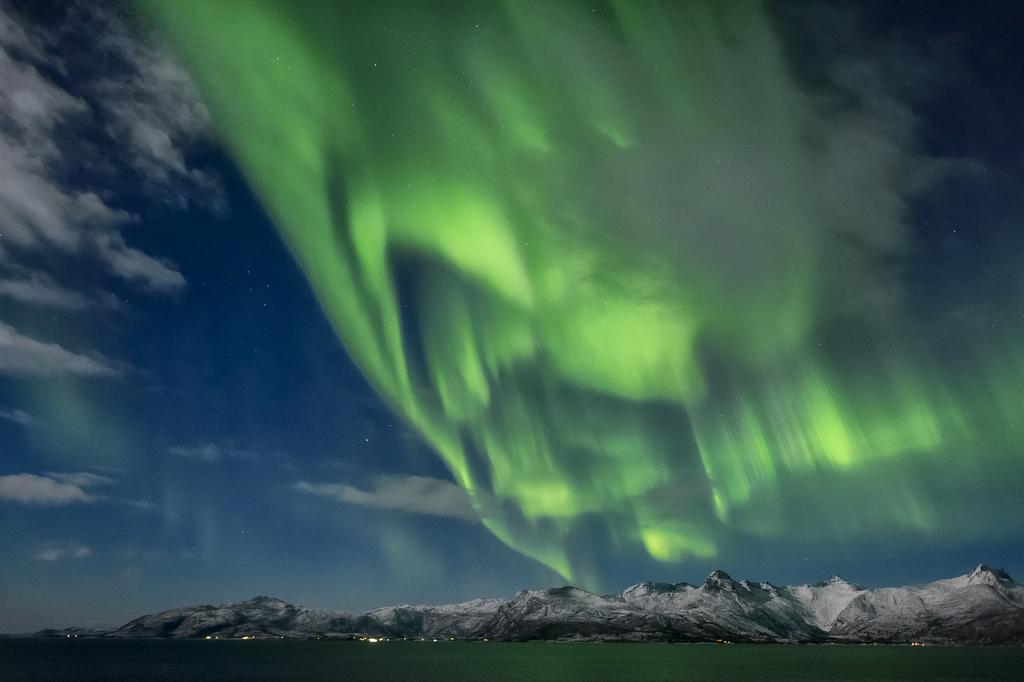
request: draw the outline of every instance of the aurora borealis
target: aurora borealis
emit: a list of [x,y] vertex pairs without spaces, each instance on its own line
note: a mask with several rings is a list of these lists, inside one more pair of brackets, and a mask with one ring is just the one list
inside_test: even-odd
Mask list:
[[907,310],[900,270],[915,248],[907,220],[910,202],[952,170],[913,145],[914,121],[894,92],[865,93],[840,80],[815,93],[797,80],[767,10],[757,3],[544,3],[456,4],[441,11],[421,4],[351,7],[311,3],[143,2],[142,6],[181,54],[209,103],[217,129],[289,245],[349,353],[374,386],[441,456],[487,526],[501,541],[572,579],[593,581],[596,569],[580,557],[580,523],[596,517],[610,546],[669,562],[718,556],[737,535],[834,539],[873,533],[990,533],[1007,531],[1006,519],[986,526],[974,488],[1000,474],[991,502],[1007,505],[1022,480],[1019,441],[1024,365],[1018,325],[951,342],[955,352],[928,343],[929,327]]
[[870,587],[958,576],[981,562],[1024,573],[1024,268],[1024,89],[1023,8],[1006,2],[763,0],[472,0],[356,2],[325,0],[0,0],[0,557],[0,633],[102,621],[107,625],[182,604],[237,602],[261,593],[311,607],[358,611],[393,603],[446,603],[564,584],[612,594],[640,580],[697,582],[714,569],[796,585],[835,573]]

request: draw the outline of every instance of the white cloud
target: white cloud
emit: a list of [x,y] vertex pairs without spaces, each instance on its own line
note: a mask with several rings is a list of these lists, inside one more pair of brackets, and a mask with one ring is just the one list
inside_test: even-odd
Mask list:
[[19,409],[0,409],[0,419],[24,426],[32,426],[35,422],[34,418],[28,413]]
[[[87,288],[68,280],[69,274],[97,271],[148,293],[175,294],[186,287],[186,279],[174,264],[132,245],[128,230],[140,222],[136,215],[118,206],[110,187],[182,206],[197,202],[216,208],[223,200],[217,177],[187,163],[187,147],[206,134],[209,118],[187,74],[143,36],[135,36],[113,12],[74,2],[49,15],[55,20],[45,28],[27,21],[10,5],[0,2],[0,297],[17,304],[65,311],[114,310],[123,307],[113,295],[92,282]],[[0,321],[0,373],[27,376],[111,376],[121,373],[117,365],[99,355],[75,352],[51,341],[44,341]],[[104,63],[102,79],[80,65]],[[61,78],[76,83],[74,93],[61,85]]]
[[141,499],[117,498],[109,498],[104,498],[104,499],[124,506],[139,511],[143,511],[147,512],[154,511],[158,508],[156,504],[149,500]]
[[0,44],[0,134],[0,228],[6,243],[24,249],[39,248],[46,243],[67,252],[79,247],[81,235],[76,228],[75,212],[82,200],[79,194],[61,187],[51,175],[60,156],[55,140],[57,125],[62,121],[84,113],[84,104],[46,80],[33,65],[12,59],[6,45]]
[[89,298],[77,292],[63,287],[56,283],[46,273],[35,272],[22,276],[0,278],[0,295],[16,302],[26,304],[68,310],[84,310],[95,303]]
[[89,546],[79,543],[67,543],[65,544],[47,544],[40,548],[35,554],[35,558],[42,561],[53,562],[66,559],[79,559],[91,556],[93,552]]
[[0,500],[30,505],[49,506],[61,506],[70,504],[94,502],[95,498],[83,486],[50,477],[24,473],[0,476]]
[[[125,229],[139,222],[138,217],[116,205],[105,183],[113,176],[119,191],[132,182],[141,183],[142,194],[183,207],[195,202],[218,210],[224,200],[216,175],[188,164],[187,150],[207,133],[208,116],[187,73],[143,36],[135,36],[115,14],[81,3],[65,6],[63,21],[45,29],[26,22],[6,4],[0,4],[0,245],[0,296],[19,303],[68,310],[84,310],[108,299],[103,294],[73,290],[60,283],[64,271],[41,272],[26,264],[38,262],[41,255],[89,261],[109,274],[150,293],[173,294],[186,287],[186,280],[174,264],[130,245]],[[104,77],[95,78],[75,63],[104,62]],[[77,83],[74,95],[50,76],[56,73]],[[107,140],[94,147],[93,140]]]
[[0,374],[48,377],[63,375],[92,376],[114,376],[121,373],[111,362],[101,357],[92,357],[73,352],[56,343],[40,341],[21,333],[13,327],[0,320]]
[[117,482],[112,478],[91,472],[46,472],[41,475],[25,473],[0,476],[0,502],[10,502],[33,506],[60,506],[99,503],[121,506],[140,511],[153,511],[157,506],[149,500],[127,498],[109,494],[101,490],[114,486]]
[[160,293],[173,293],[184,288],[186,284],[184,276],[168,261],[155,258],[127,245],[119,232],[97,234],[95,241],[98,252],[102,260],[106,262],[113,274],[127,281],[140,284],[145,289]]
[[[0,226],[5,242],[23,250],[38,250],[46,246],[70,253],[79,249],[90,229],[98,227],[115,227],[131,219],[130,215],[109,206],[93,192],[74,189],[59,180],[62,156],[58,142],[61,127],[79,122],[89,114],[89,108],[85,102],[62,89],[44,76],[40,68],[44,52],[41,46],[25,54],[23,32],[15,45],[0,43],[0,174]],[[11,17],[4,15],[0,21],[13,24]],[[0,41],[6,35],[0,31]]]
[[366,490],[347,484],[328,483],[318,484],[302,481],[292,484],[295,490],[325,497],[347,504],[359,506],[454,518],[475,522],[479,518],[471,504],[466,492],[453,482],[430,477],[411,475],[383,475],[375,478],[371,488]]
[[261,459],[260,454],[228,445],[220,445],[213,443],[205,443],[188,446],[173,446],[168,449],[170,453],[180,457],[210,464],[217,463],[225,459],[231,459],[245,461],[256,461]]
[[207,463],[216,463],[222,460],[222,456],[221,449],[215,444],[209,443],[207,444],[192,446],[174,446],[169,448],[170,452],[175,455],[181,457]]
[[39,58],[39,39],[31,35],[31,31],[25,26],[15,22],[11,16],[0,10],[0,44],[35,58]]
[[46,476],[66,484],[73,485],[83,489],[110,485],[114,484],[114,480],[108,477],[89,472],[45,472]]
[[186,159],[186,150],[206,134],[210,125],[209,115],[190,76],[164,52],[132,36],[121,21],[113,15],[93,11],[91,18],[101,25],[98,48],[122,66],[120,77],[100,79],[90,87],[105,116],[108,135],[124,146],[126,162],[145,178],[150,189],[162,193],[164,197],[181,206],[197,201],[218,210],[224,202],[218,178],[209,172],[189,165]]

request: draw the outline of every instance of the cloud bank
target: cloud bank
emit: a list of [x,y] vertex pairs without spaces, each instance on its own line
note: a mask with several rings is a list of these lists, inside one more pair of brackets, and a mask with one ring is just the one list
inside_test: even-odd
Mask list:
[[111,361],[98,357],[88,356],[71,351],[56,343],[41,341],[23,334],[13,327],[0,321],[0,374],[45,377],[65,375],[84,376],[116,376],[121,372]]
[[[125,305],[113,291],[119,287],[141,294],[175,296],[186,287],[186,279],[175,263],[133,245],[132,232],[143,228],[140,216],[123,205],[122,198],[186,208],[195,205],[220,212],[225,204],[217,176],[188,162],[189,151],[206,137],[209,119],[188,75],[145,36],[132,29],[110,10],[83,3],[67,3],[46,14],[46,26],[33,22],[34,10],[0,2],[0,300],[31,316],[33,309],[66,313],[124,311]],[[119,375],[123,368],[94,353],[82,353],[36,337],[31,325],[18,321],[18,329],[0,318],[0,374],[38,377]]]
[[[68,8],[68,23],[60,30],[48,32],[20,21],[3,4],[0,8],[0,212],[0,228],[4,236],[0,265],[9,275],[0,282],[0,295],[31,304],[71,309],[87,307],[90,298],[61,287],[49,275],[29,265],[34,254],[49,252],[91,259],[105,266],[109,274],[154,292],[173,293],[185,286],[184,278],[174,265],[129,245],[122,232],[139,218],[101,197],[101,189],[68,180],[102,159],[89,157],[89,150],[66,140],[105,130],[111,143],[143,177],[155,176],[165,186],[170,174],[187,175],[180,143],[202,130],[202,106],[186,86],[187,79],[156,52],[130,37],[115,19],[76,7]],[[75,93],[64,88],[49,74],[66,72],[70,66],[57,57],[62,40],[96,22],[103,22],[99,52],[123,64],[120,77],[85,84]],[[182,107],[196,111],[190,119],[174,112]],[[155,146],[151,139],[163,135],[163,146]],[[148,130],[148,136],[124,132],[140,129]]]
[[369,489],[363,489],[349,484],[297,482],[292,487],[298,491],[328,498],[346,504],[371,508],[453,518],[468,521],[477,521],[479,517],[474,510],[465,491],[452,482],[430,477],[411,475],[386,475],[376,477]]
[[42,476],[26,473],[0,476],[0,500],[34,506],[60,506],[92,503],[98,499],[94,493],[95,488],[111,484],[111,479],[86,472],[78,473],[52,473]]

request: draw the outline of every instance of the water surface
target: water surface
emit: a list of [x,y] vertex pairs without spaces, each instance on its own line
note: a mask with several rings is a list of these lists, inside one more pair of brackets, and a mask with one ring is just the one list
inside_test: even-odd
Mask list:
[[296,680],[488,680],[735,680],[1019,680],[1024,678],[1024,647],[944,647],[792,645],[633,644],[566,643],[394,642],[376,644],[330,641],[178,641],[46,640],[0,640],[0,680]]

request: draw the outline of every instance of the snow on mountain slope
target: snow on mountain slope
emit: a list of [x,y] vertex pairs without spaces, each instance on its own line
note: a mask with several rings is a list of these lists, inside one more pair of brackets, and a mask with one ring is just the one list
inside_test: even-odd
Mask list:
[[[237,603],[180,608],[138,618],[102,636],[191,638],[200,637],[358,637],[533,640],[695,641],[722,640],[773,642],[871,642],[1024,643],[1024,588],[1003,571],[981,566],[964,576],[915,586],[866,589],[836,577],[817,584],[777,587],[768,582],[734,581],[725,571],[713,571],[702,584],[644,582],[629,587],[619,594],[600,596],[571,586],[542,590],[521,591],[510,599],[478,599],[457,604],[388,606],[361,613],[336,612],[299,607],[266,596]],[[39,636],[61,636],[59,631],[42,631]]]
[[800,604],[783,589],[777,588],[766,581],[756,584],[746,581],[735,582],[726,572],[718,570],[709,575],[702,585],[696,587],[684,584],[674,585],[659,589],[650,588],[651,583],[645,583],[629,588],[622,593],[621,598],[648,610],[672,614],[690,621],[700,628],[720,632],[723,639],[734,638],[738,635],[747,640],[762,641],[812,641],[824,639],[824,633],[808,620]]
[[827,581],[808,585],[800,585],[784,588],[791,597],[801,604],[809,615],[812,623],[817,627],[825,631],[830,630],[839,614],[859,595],[864,592],[863,588],[853,584],[838,576],[834,576]]
[[930,641],[975,641],[979,642],[1020,641],[1024,633],[1024,587],[1016,584],[1005,572],[980,565],[968,575],[918,586],[870,590],[858,595],[838,616],[829,633],[835,638],[882,642],[915,639]]

